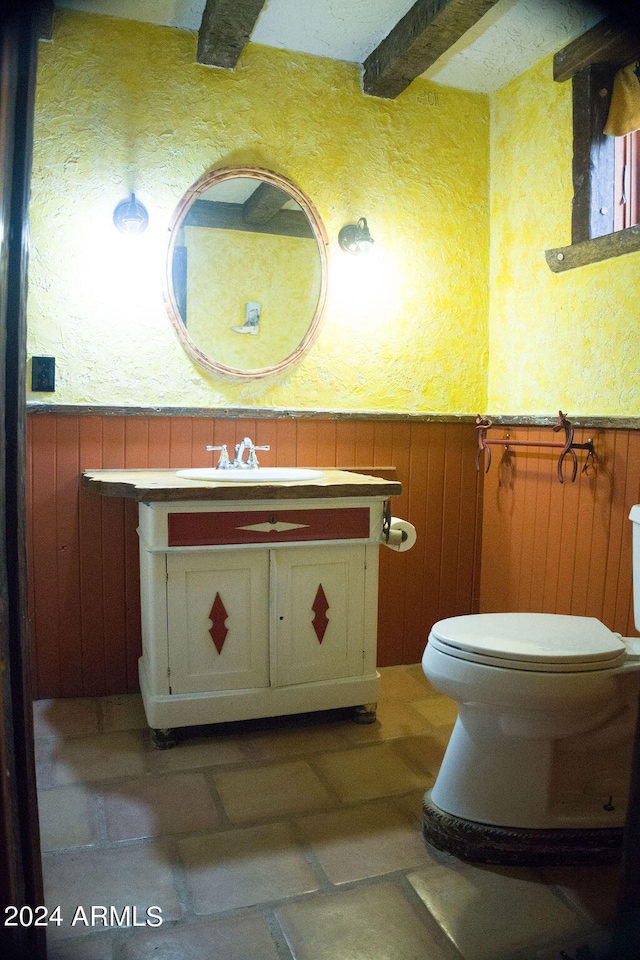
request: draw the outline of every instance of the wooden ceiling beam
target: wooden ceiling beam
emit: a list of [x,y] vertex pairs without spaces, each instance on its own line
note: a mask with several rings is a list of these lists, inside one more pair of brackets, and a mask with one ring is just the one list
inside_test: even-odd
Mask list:
[[244,47],[249,40],[258,17],[266,0],[207,0],[198,36],[197,63],[230,69],[234,68]]
[[304,210],[295,210],[281,209],[265,223],[248,223],[243,216],[243,204],[204,200],[198,199],[193,202],[183,222],[183,226],[236,230],[245,232],[295,237],[315,240],[315,235]]
[[613,16],[609,16],[597,24],[556,53],[553,60],[553,76],[555,81],[564,82],[589,65],[607,62],[616,67],[621,67],[640,57],[640,31],[623,20]]
[[265,223],[272,219],[290,198],[289,196],[273,184],[263,181],[243,204],[243,218],[246,223],[253,224],[260,224]]
[[38,40],[48,41],[52,41],[53,37],[54,5],[52,0],[40,0],[36,8],[35,17]]
[[497,0],[418,0],[364,62],[363,89],[366,94],[385,98],[394,99],[441,56],[483,16],[494,6]]

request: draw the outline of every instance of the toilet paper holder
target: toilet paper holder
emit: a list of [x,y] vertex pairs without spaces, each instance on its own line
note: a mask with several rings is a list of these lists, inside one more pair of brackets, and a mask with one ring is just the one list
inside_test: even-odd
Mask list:
[[[391,501],[387,500],[384,505],[383,511],[382,534],[381,539],[387,544],[389,545],[392,528]],[[401,533],[402,542],[406,542],[408,538],[407,533],[403,530]]]
[[387,499],[384,504],[383,510],[382,531],[382,536],[387,544],[388,543],[390,534],[391,524],[391,503],[390,499]]
[[564,483],[563,467],[566,457],[570,456],[572,463],[572,471],[571,482],[575,481],[577,474],[578,463],[575,450],[580,449],[588,451],[586,459],[581,472],[587,474],[591,462],[597,459],[592,438],[583,443],[574,443],[574,427],[563,412],[559,410],[558,419],[552,428],[554,432],[565,431],[565,442],[547,441],[531,441],[511,440],[509,435],[501,439],[487,439],[487,431],[494,425],[490,417],[476,416],[476,428],[478,432],[478,449],[476,455],[476,469],[480,471],[480,461],[482,453],[486,450],[486,459],[485,474],[489,471],[491,464],[491,445],[501,445],[507,450],[511,447],[521,446],[530,447],[555,448],[561,450],[557,467],[559,483]]
[[382,528],[380,536],[380,542],[391,549],[398,552],[405,552],[412,549],[416,542],[417,536],[416,530],[413,524],[409,521],[391,515],[391,501],[386,501],[383,508],[383,513]]

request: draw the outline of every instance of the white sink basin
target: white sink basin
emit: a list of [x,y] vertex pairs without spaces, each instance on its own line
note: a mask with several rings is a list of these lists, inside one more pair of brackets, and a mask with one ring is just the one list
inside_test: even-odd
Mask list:
[[311,480],[322,478],[323,472],[315,470],[301,468],[259,467],[258,468],[232,469],[196,468],[177,471],[176,476],[187,479],[205,481],[239,483],[286,482]]

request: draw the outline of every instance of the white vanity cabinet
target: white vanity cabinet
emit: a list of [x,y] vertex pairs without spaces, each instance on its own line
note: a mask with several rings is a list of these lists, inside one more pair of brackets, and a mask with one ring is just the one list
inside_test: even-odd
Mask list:
[[148,721],[158,737],[175,727],[350,706],[358,707],[366,719],[373,720],[378,691],[376,648],[378,561],[384,498],[334,500],[140,503],[139,512],[143,654],[140,660],[140,682]]
[[402,491],[398,482],[336,469],[318,470],[313,478],[290,479],[260,483],[228,473],[224,478],[191,479],[171,470],[87,470],[82,477],[83,492],[135,500],[139,506],[139,526],[142,647],[139,678],[147,719],[158,747],[174,743],[173,728],[352,706],[355,720],[374,721],[379,682],[376,667],[378,560],[386,501]]
[[267,641],[269,630],[269,553],[264,550],[226,550],[218,552],[188,552],[181,550],[166,555],[167,678],[159,693],[180,694],[203,693],[214,690],[262,688],[269,685],[269,651]]

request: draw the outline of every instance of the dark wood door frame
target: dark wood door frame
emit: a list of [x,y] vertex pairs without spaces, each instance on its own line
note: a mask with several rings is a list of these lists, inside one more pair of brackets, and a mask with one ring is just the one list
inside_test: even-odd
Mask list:
[[0,154],[2,174],[0,181],[0,435],[0,705],[0,756],[2,775],[0,787],[0,890],[2,955],[13,960],[40,960],[46,956],[45,930],[29,924],[5,928],[5,905],[36,907],[44,903],[36,792],[28,633],[25,516],[25,432],[26,308],[28,252],[28,207],[30,186],[37,48],[37,5],[18,1],[0,14]]
[[[25,388],[26,357],[25,342],[28,250],[28,211],[39,12],[29,0],[8,1],[9,10],[0,14],[0,219],[0,771],[0,913],[3,921],[5,904],[37,906],[44,903],[35,780],[26,582],[25,511]],[[625,844],[624,880],[613,939],[612,960],[635,960],[640,931],[640,724],[639,718]],[[44,929],[31,926],[11,928],[0,927],[1,955],[9,960],[45,960]]]

